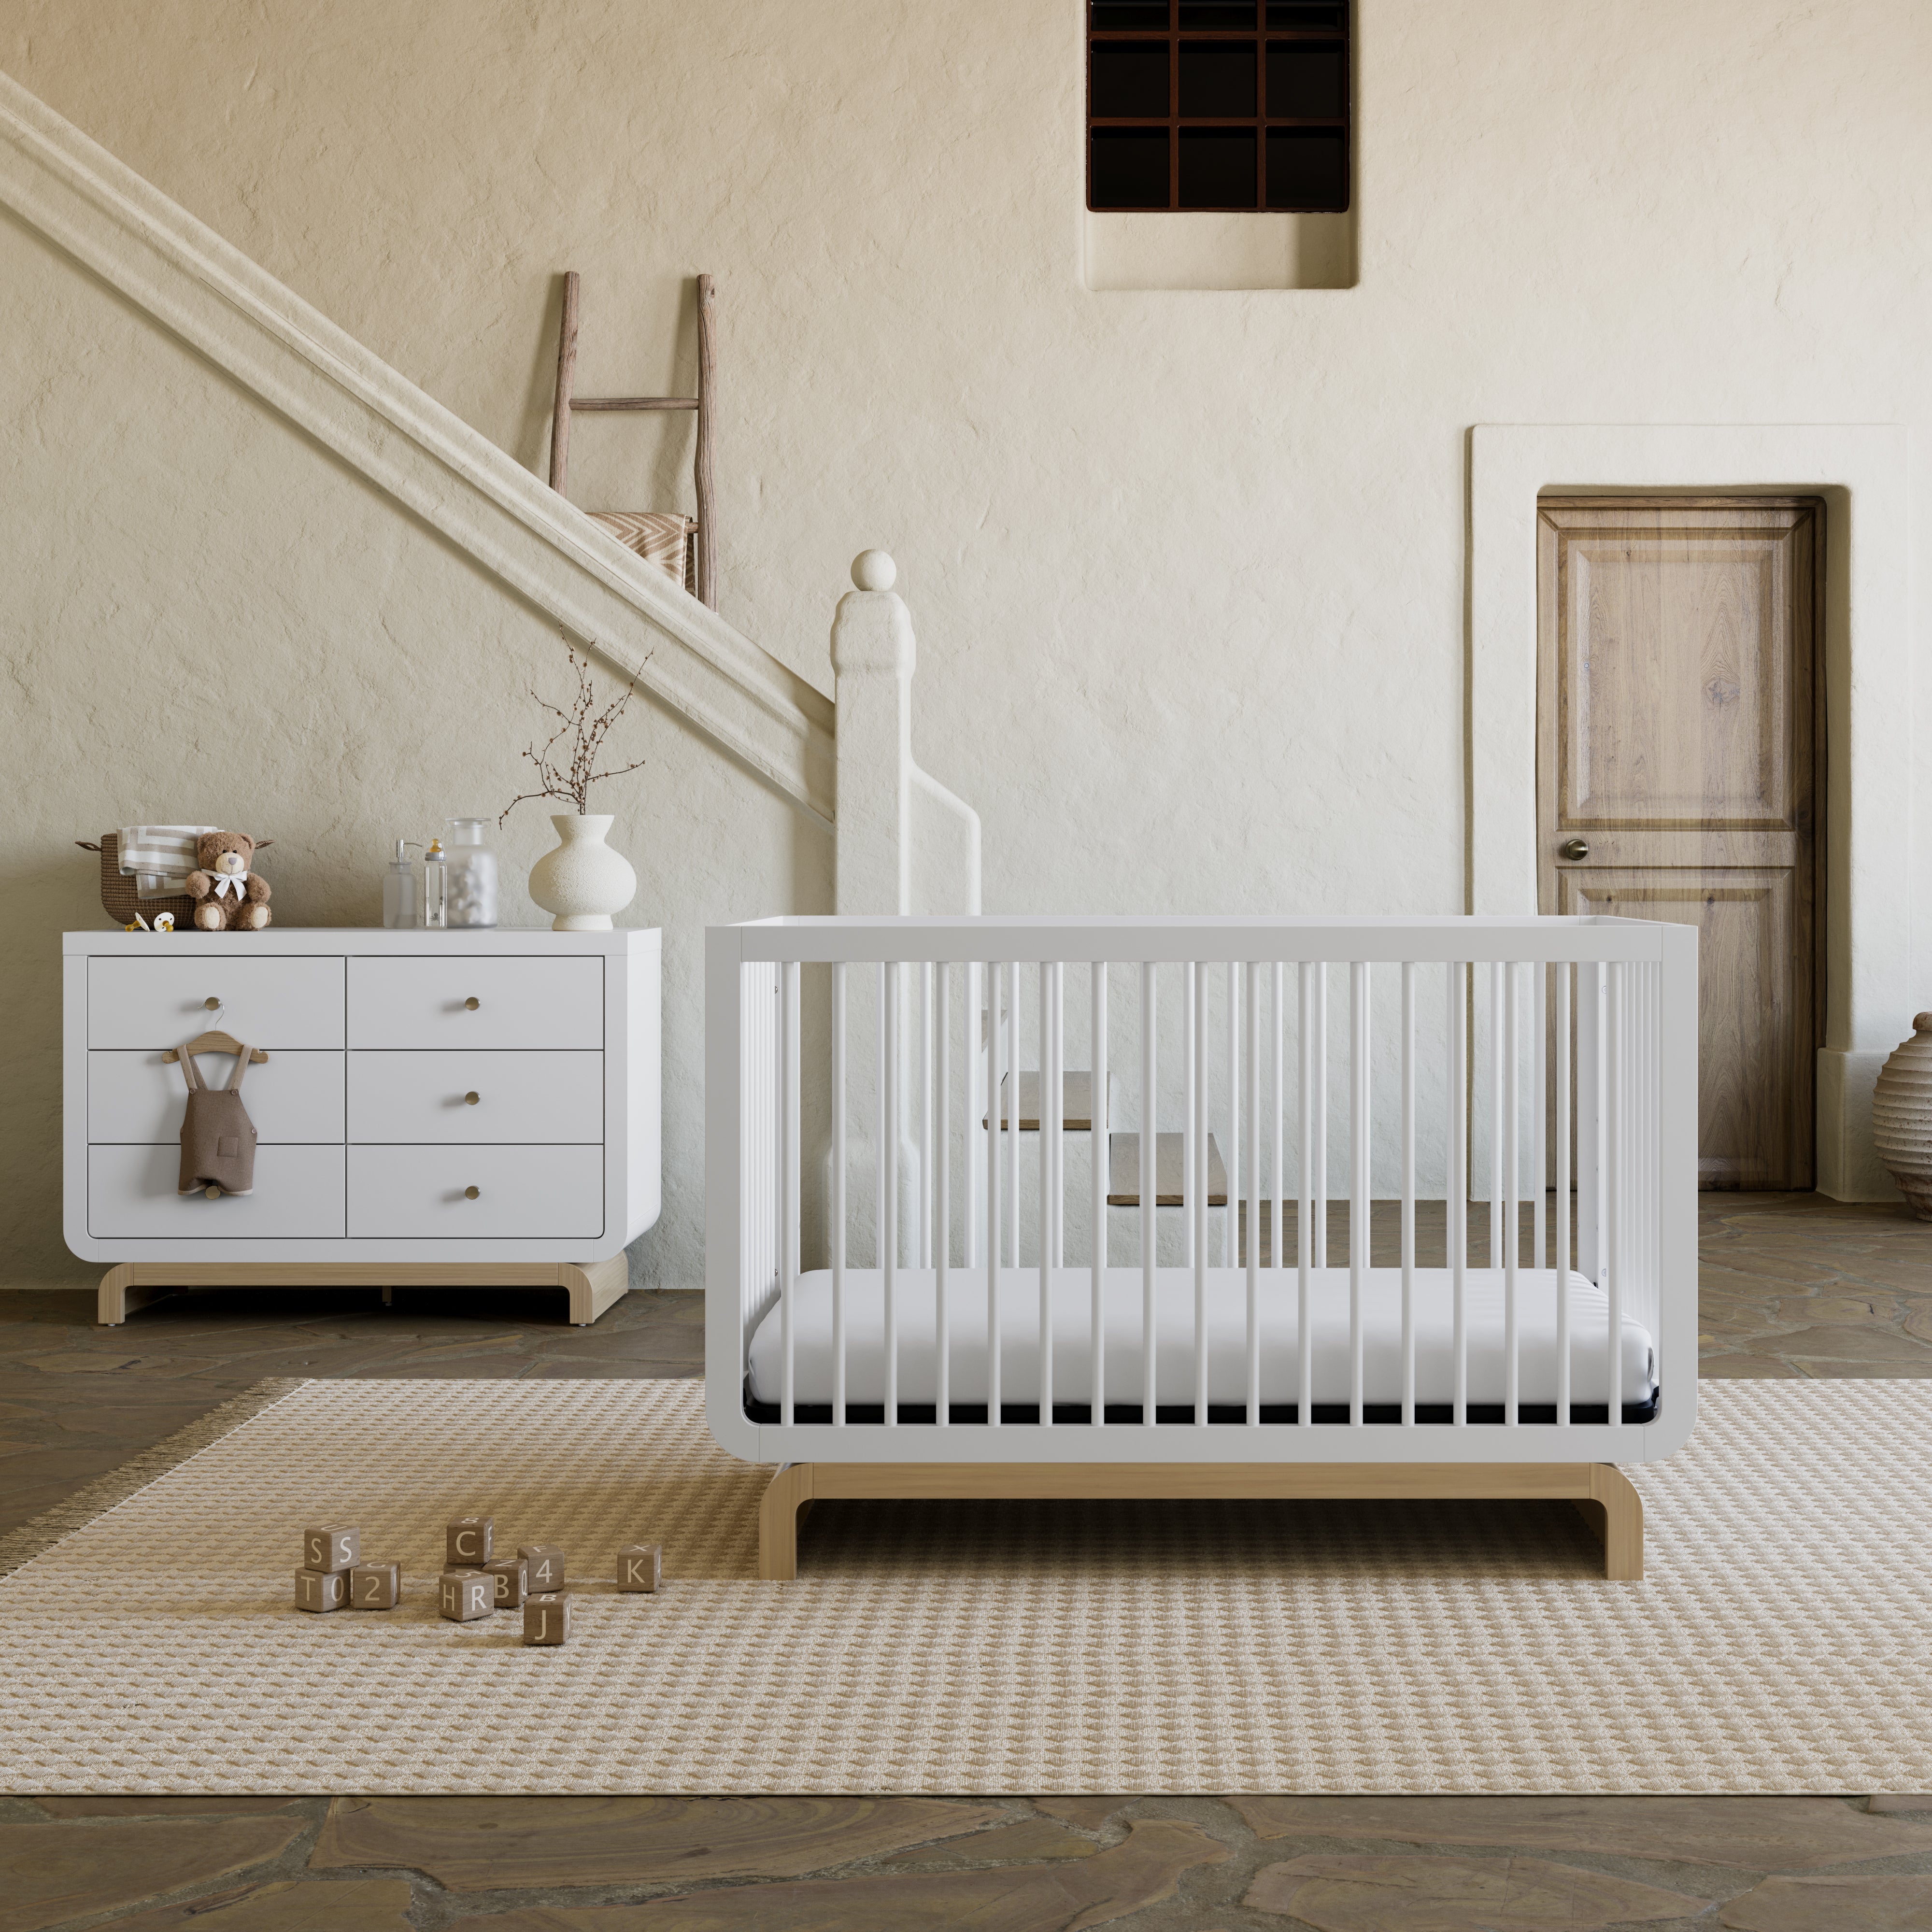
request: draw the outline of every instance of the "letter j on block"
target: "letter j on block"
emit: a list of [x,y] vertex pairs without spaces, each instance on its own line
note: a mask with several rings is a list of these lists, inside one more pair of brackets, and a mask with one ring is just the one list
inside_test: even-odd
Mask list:
[[530,1596],[524,1606],[523,1642],[527,1646],[558,1646],[565,1643],[571,1636],[572,1627],[572,1599],[568,1594],[554,1593]]
[[450,1567],[479,1567],[490,1562],[493,1557],[494,1518],[471,1515],[452,1520],[446,1526],[446,1562]]
[[323,1572],[346,1571],[360,1561],[359,1531],[353,1527],[338,1526],[306,1529],[303,1535],[303,1568]]

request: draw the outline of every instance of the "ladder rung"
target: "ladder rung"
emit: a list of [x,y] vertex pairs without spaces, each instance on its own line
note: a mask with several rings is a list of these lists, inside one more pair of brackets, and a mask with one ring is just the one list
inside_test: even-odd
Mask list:
[[696,410],[700,406],[696,398],[668,397],[638,398],[571,398],[568,406],[572,410],[605,411]]

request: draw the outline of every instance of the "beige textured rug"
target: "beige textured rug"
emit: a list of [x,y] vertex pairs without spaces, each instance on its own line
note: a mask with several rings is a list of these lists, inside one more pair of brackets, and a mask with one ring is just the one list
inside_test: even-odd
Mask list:
[[[755,1582],[755,1505],[765,1478],[712,1444],[697,1382],[358,1381],[301,1384],[0,1580],[0,1744],[11,1790],[152,1792],[1510,1792],[1927,1790],[1932,1778],[1932,1383],[1712,1382],[1691,1444],[1666,1465],[1633,1471],[1648,1513],[1648,1581],[1608,1585],[1568,1508],[1516,1504],[822,1504],[803,1532],[799,1582]],[[436,1617],[430,1584],[448,1516],[493,1513],[500,1544],[561,1543],[578,1576],[610,1577],[620,1543],[662,1540],[670,1587],[654,1599],[580,1586],[580,1633],[566,1649],[524,1649],[507,1616],[458,1626]],[[290,1607],[302,1528],[346,1520],[418,1580],[396,1612],[307,1616]]]

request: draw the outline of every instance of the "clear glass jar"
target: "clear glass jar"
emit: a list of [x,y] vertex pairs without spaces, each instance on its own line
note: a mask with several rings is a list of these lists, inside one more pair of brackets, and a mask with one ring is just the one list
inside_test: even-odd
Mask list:
[[448,928],[494,928],[499,916],[499,873],[496,855],[483,843],[485,821],[479,818],[454,818],[446,820],[451,833],[446,856],[446,914]]

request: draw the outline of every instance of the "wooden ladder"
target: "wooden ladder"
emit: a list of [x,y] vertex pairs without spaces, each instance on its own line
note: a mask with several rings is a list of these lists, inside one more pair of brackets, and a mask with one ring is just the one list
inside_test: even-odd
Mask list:
[[697,506],[693,586],[695,595],[708,608],[717,609],[712,416],[715,394],[714,286],[709,274],[697,277],[698,393],[695,397],[637,397],[578,398],[573,394],[578,336],[580,275],[572,270],[566,273],[550,458],[549,486],[561,495],[566,494],[571,418],[574,411],[694,412],[697,418],[694,472]]

